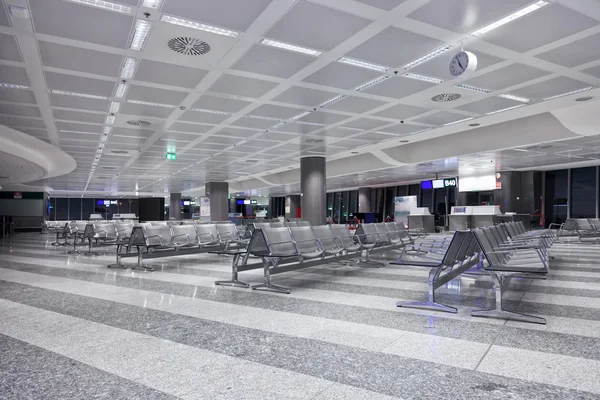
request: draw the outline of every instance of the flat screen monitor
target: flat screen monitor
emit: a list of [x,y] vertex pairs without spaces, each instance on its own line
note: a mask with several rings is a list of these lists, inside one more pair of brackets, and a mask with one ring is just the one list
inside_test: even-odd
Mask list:
[[245,199],[243,204],[247,205],[251,204],[251,200],[249,199]]
[[432,189],[433,188],[433,184],[432,181],[422,181],[421,184],[421,188],[424,190],[428,189]]
[[434,189],[444,188],[444,180],[442,179],[437,179],[439,180],[434,180],[432,181],[432,185]]
[[237,204],[239,205],[243,205],[245,204],[243,199],[239,199],[238,201],[237,199]]

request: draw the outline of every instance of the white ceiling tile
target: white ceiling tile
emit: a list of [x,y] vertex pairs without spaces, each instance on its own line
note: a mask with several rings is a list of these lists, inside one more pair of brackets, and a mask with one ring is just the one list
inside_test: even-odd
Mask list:
[[63,95],[50,94],[50,99],[51,105],[57,107],[77,109],[106,112],[108,111],[109,101],[96,99],[85,98]]
[[108,76],[116,76],[119,72],[123,57],[119,55],[82,48],[54,43],[40,40],[39,45],[42,62],[45,66],[89,73]]
[[[18,47],[15,36],[7,34],[0,33],[0,59],[19,62],[22,62],[23,60]],[[0,7],[0,13],[2,12]]]
[[582,72],[600,79],[600,65],[598,66],[593,67],[583,70]]
[[429,111],[428,109],[402,104],[398,104],[398,105],[391,107],[379,112],[374,114],[376,116],[398,119],[403,120]]
[[355,0],[357,1],[371,6],[389,11],[401,4],[406,0]]
[[169,129],[173,131],[188,132],[198,134],[204,133],[214,127],[207,125],[193,124],[180,122],[176,122],[171,125]]
[[205,123],[214,124],[218,124],[222,123],[225,119],[229,118],[229,115],[218,114],[201,112],[195,111],[186,111],[180,118],[181,121],[187,121]]
[[228,127],[222,129],[216,133],[215,134],[215,135],[224,136],[229,136],[241,138],[246,138],[256,134],[256,131],[236,128],[232,127]]
[[483,99],[461,106],[457,107],[457,109],[461,110],[475,113],[480,114],[484,114],[504,109],[521,104],[524,104],[519,102],[495,96],[493,96]]
[[165,119],[169,117],[173,113],[174,109],[156,106],[139,104],[128,103],[124,103],[121,107],[120,114],[125,114],[133,116],[138,116],[158,118]]
[[113,81],[94,79],[70,75],[45,71],[47,85],[49,89],[78,93],[88,94],[107,97],[112,96],[114,85]]
[[345,115],[334,114],[321,111],[317,111],[311,113],[306,116],[297,120],[304,122],[324,124],[328,125],[332,124],[348,119],[349,117]]
[[177,105],[181,104],[188,94],[185,92],[155,88],[137,85],[131,85],[127,93],[127,100],[133,100],[149,102],[162,104]]
[[314,57],[307,55],[284,50],[263,45],[257,44],[252,47],[232,68],[238,70],[282,78],[289,78],[315,60]]
[[40,119],[35,119],[24,117],[20,117],[6,116],[0,115],[0,125],[5,125],[10,127],[14,126],[19,127],[42,128],[46,127],[45,123]]
[[276,124],[276,121],[257,119],[253,118],[241,117],[232,123],[232,125],[249,128],[258,129],[267,129]]
[[466,81],[465,83],[477,87],[486,88],[492,90],[501,90],[508,87],[519,84],[548,75],[549,72],[527,65],[516,63],[479,76]]
[[393,77],[380,83],[363,90],[364,92],[398,99],[414,94],[434,86],[436,84],[403,77]]
[[142,81],[166,85],[182,87],[191,89],[198,85],[208,72],[205,70],[178,65],[149,60],[142,60],[137,69],[134,77],[136,81]]
[[225,74],[210,88],[211,92],[223,93],[233,95],[254,98],[258,98],[278,85],[277,83],[255,79]]
[[387,104],[388,103],[378,100],[368,99],[355,96],[347,96],[347,97],[328,106],[327,109],[336,110],[346,112],[362,114],[371,110]]
[[598,52],[598,44],[600,41],[600,33],[575,41],[537,55],[535,57],[567,67],[573,67],[600,59],[600,52]]
[[3,5],[1,1],[0,2],[0,25],[3,26],[10,27],[10,24],[8,16]]
[[429,115],[414,119],[413,121],[426,124],[436,125],[442,125],[453,122],[463,119],[468,118],[462,115],[443,111],[439,111],[439,112]]
[[18,104],[14,104],[0,103],[0,114],[4,114],[29,117],[41,118],[41,114],[39,108],[25,105]]
[[27,73],[25,68],[13,66],[3,65],[0,64],[0,82],[13,84],[18,85],[29,86],[30,82],[28,78]]
[[302,124],[292,123],[288,123],[283,126],[278,128],[277,127],[277,131],[287,132],[301,134],[309,133],[322,128],[318,126],[317,126]]
[[208,95],[203,95],[193,104],[192,108],[206,109],[211,110],[221,111],[235,113],[233,112],[237,112],[251,104],[251,102],[240,100]]
[[19,103],[24,103],[35,104],[36,102],[35,97],[32,91],[28,90],[5,88],[0,87],[0,101],[5,101]]
[[323,91],[314,89],[310,89],[299,87],[291,87],[279,95],[274,99],[275,101],[311,107],[315,107],[324,102],[338,95],[337,93]]
[[424,128],[423,126],[413,125],[405,123],[402,123],[395,125],[382,129],[382,131],[401,135],[411,134],[411,133],[423,130]]
[[[285,119],[289,119],[305,111],[305,110],[301,108],[296,108],[265,104],[260,106],[251,112],[252,115],[267,117],[272,118]],[[275,123],[272,124],[275,125]]]
[[589,84],[561,76],[535,84],[527,86],[511,91],[511,94],[537,100],[562,94],[591,86]]
[[54,118],[58,120],[77,121],[92,123],[104,124],[106,116],[105,114],[99,114],[82,112],[69,110],[57,109],[53,109]]
[[361,118],[354,121],[344,123],[343,126],[352,128],[365,129],[365,130],[372,129],[388,124],[390,123],[386,121],[367,118]]
[[381,73],[363,68],[361,68],[338,62],[333,62],[304,79],[305,82],[313,83],[315,84],[350,90],[362,84],[372,80],[382,75]]

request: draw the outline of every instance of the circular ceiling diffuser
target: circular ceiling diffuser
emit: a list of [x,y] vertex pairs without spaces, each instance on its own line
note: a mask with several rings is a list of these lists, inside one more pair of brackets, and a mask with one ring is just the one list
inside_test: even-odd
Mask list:
[[176,37],[168,41],[168,47],[172,50],[181,54],[188,55],[197,56],[207,54],[211,50],[211,46],[206,42],[196,38],[184,37]]
[[150,122],[143,120],[131,120],[126,122],[128,124],[136,126],[150,126],[151,124]]
[[444,94],[439,94],[431,98],[432,101],[437,102],[450,102],[458,99],[462,96],[461,95],[456,93],[442,93]]

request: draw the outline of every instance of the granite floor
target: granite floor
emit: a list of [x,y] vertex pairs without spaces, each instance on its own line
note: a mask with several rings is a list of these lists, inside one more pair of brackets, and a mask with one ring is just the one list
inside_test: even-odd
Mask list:
[[[274,283],[292,288],[290,295],[213,285],[215,280],[230,278],[230,260],[227,256],[195,255],[145,261],[155,272],[107,269],[107,264],[114,262],[114,249],[104,248],[100,256],[68,255],[70,248],[50,246],[54,237],[28,232],[0,242],[0,399],[421,399],[600,399],[600,245],[565,243],[555,245],[550,276],[545,280],[514,280],[505,295],[505,308],[547,317],[547,326],[510,321],[473,318],[468,313],[473,309],[493,306],[494,297],[488,276],[463,276],[438,289],[438,301],[459,308],[458,315],[396,308],[397,300],[426,300],[426,269],[389,265],[382,268],[329,265],[274,276]],[[262,282],[262,271],[241,272],[241,279],[252,284]],[[392,253],[385,256],[388,261],[398,256]]]

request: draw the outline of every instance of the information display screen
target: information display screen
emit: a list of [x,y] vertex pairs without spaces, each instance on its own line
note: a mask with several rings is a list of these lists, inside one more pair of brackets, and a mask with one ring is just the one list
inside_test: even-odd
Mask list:
[[434,189],[444,188],[444,180],[442,179],[437,179],[439,180],[434,180],[432,181],[432,185]]
[[422,181],[421,184],[421,189],[424,190],[431,189],[433,188],[433,184],[432,181]]

